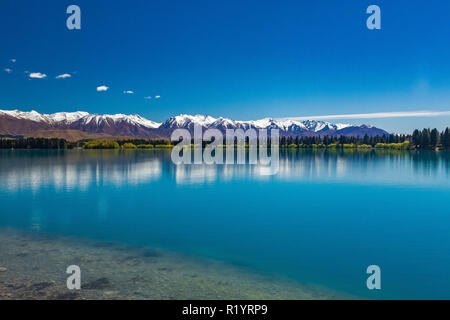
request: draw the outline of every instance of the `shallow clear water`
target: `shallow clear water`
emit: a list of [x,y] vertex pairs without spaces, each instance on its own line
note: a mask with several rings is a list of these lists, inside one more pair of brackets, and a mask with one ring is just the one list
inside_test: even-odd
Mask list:
[[[280,154],[280,172],[273,176],[260,176],[254,165],[207,166],[174,166],[170,159],[170,151],[161,150],[129,151],[70,151],[2,150],[0,154],[0,226],[42,233],[112,241],[134,246],[152,246],[196,257],[205,257],[306,284],[316,284],[338,291],[365,298],[450,298],[450,205],[450,153],[429,151],[418,152],[328,151],[288,150]],[[381,266],[382,290],[369,291],[366,286],[366,267],[373,264]]]

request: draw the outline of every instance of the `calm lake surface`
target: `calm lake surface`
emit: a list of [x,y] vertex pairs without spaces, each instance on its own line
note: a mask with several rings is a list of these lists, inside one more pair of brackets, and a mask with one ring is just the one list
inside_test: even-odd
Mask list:
[[[150,246],[194,257],[212,259],[307,285],[317,285],[354,296],[366,298],[450,298],[450,153],[429,151],[409,152],[285,150],[280,153],[280,172],[273,176],[261,176],[253,165],[173,165],[168,150],[122,151],[81,150],[63,151],[25,150],[4,151],[0,152],[0,228],[122,243],[133,246]],[[374,264],[380,266],[382,290],[369,291],[366,286],[366,267]]]

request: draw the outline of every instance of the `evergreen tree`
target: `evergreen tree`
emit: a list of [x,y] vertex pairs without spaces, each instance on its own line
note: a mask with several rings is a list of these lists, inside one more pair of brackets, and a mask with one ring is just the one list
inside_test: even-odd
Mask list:
[[444,132],[443,135],[442,144],[445,149],[450,149],[450,131],[448,127],[447,127]]
[[430,144],[432,148],[436,148],[438,146],[439,142],[440,135],[437,129],[436,128],[432,130],[430,134]]
[[431,138],[431,134],[429,129],[423,129],[421,137],[421,147],[424,148],[428,148],[430,146]]

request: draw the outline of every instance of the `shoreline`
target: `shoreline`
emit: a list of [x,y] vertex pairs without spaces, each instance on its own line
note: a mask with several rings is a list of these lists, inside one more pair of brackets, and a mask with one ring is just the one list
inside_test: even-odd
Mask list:
[[[354,150],[361,151],[408,151],[412,152],[429,151],[441,152],[450,151],[449,149],[438,148],[420,149],[419,148],[405,149],[382,148],[372,147],[368,148],[364,147],[310,147],[296,146],[296,147],[285,145],[280,145],[279,148],[281,150],[302,150],[325,151]],[[138,151],[169,150],[175,147],[174,144],[166,147],[138,148],[82,148],[80,147],[63,149],[47,148],[0,148],[0,150],[10,151],[31,150],[38,150],[61,151],[81,150],[90,151],[101,150],[122,151],[120,150],[127,151],[133,150]],[[240,147],[242,146],[232,146],[236,149],[240,148],[249,149],[249,146]],[[219,148],[227,149],[232,147],[222,146],[219,146]],[[206,149],[203,146],[202,149]],[[270,150],[269,146],[267,149]]]

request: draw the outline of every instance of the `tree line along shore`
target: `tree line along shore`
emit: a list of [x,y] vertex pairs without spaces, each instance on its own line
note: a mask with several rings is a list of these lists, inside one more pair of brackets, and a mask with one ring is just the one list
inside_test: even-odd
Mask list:
[[[324,136],[326,137],[316,137],[282,136],[279,141],[280,148],[317,148],[370,149],[382,149],[405,150],[423,149],[440,150],[450,150],[450,129],[446,128],[444,131],[440,132],[436,129],[432,129],[414,130],[413,135],[388,135],[371,137],[367,135],[363,137],[348,137],[344,136],[334,137]],[[0,149],[73,149],[77,148],[90,149],[152,149],[171,148],[175,146],[178,142],[167,139],[144,139],[110,140],[106,141],[98,140],[83,140],[71,142],[64,139],[52,138],[36,138],[8,137],[4,136],[0,138]],[[202,146],[203,148],[211,142],[204,141]],[[249,142],[247,137],[245,147],[248,147]],[[270,137],[267,144],[270,148]],[[225,140],[222,146],[226,147]],[[234,145],[237,146],[237,140]]]

